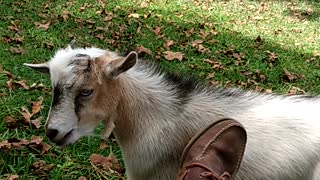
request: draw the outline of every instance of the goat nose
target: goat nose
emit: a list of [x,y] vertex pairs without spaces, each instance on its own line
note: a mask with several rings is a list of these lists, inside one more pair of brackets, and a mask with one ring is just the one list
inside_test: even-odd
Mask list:
[[47,129],[46,132],[46,136],[51,140],[49,141],[53,141],[56,136],[57,136],[58,132],[58,130],[54,129]]

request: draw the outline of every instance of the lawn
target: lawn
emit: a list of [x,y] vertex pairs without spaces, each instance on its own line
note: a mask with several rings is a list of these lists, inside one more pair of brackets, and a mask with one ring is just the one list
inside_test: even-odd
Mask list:
[[[74,39],[78,47],[91,46],[108,49],[124,54],[134,50],[138,51],[141,58],[159,62],[161,67],[170,71],[186,72],[217,86],[234,87],[266,93],[297,94],[320,94],[319,80],[320,76],[320,4],[315,1],[263,1],[243,0],[219,1],[181,0],[167,1],[163,0],[151,1],[126,0],[120,1],[89,0],[67,1],[58,0],[54,1],[28,0],[17,1],[7,0],[0,3],[0,120],[0,171],[0,179],[125,179],[124,167],[120,151],[114,139],[110,138],[106,143],[99,139],[100,127],[93,136],[83,138],[75,144],[62,149],[53,146],[44,135],[44,124],[50,106],[51,88],[48,76],[34,72],[22,64],[25,63],[38,63],[48,61],[57,49],[64,47]],[[93,153],[109,157],[117,157],[121,168],[106,167],[95,163],[91,157]]]

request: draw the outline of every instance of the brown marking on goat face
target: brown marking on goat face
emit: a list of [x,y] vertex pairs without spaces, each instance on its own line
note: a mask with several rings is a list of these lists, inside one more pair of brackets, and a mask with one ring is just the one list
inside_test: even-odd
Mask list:
[[80,86],[80,89],[85,89],[89,87],[93,89],[93,93],[92,93],[91,97],[83,97],[81,100],[83,105],[79,111],[78,114],[79,121],[79,125],[81,129],[85,129],[88,127],[96,127],[102,119],[106,124],[109,124],[110,115],[115,113],[117,107],[120,100],[119,100],[121,95],[120,90],[121,88],[119,84],[120,79],[111,79],[105,76],[103,72],[107,62],[108,64],[112,61],[111,57],[103,56],[94,60],[93,66],[94,70],[89,74],[85,75],[84,80],[83,87]]

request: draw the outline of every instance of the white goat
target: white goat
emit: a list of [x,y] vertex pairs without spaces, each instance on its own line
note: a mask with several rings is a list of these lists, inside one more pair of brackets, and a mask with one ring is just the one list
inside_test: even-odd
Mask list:
[[156,66],[138,59],[135,51],[124,57],[112,52],[96,48],[75,49],[70,47],[57,51],[55,55],[49,62],[42,64],[25,64],[34,69],[50,73],[54,91],[52,104],[46,125],[46,133],[50,140],[60,146],[68,145],[77,141],[80,137],[91,133],[102,120],[106,123],[105,135],[107,136],[113,131],[122,151],[129,180],[175,180],[177,175],[180,157],[185,146],[194,134],[213,122],[223,118],[232,118],[242,123],[247,130],[248,140],[244,158],[236,179],[241,180],[299,180],[320,179],[316,176],[317,165],[320,161],[320,98],[307,96],[285,96],[261,94],[236,90],[229,90],[208,86],[183,78],[159,71]]

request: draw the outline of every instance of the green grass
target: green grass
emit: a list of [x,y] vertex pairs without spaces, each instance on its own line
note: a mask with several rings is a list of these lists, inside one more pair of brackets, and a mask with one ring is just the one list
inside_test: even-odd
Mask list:
[[[0,14],[0,63],[4,69],[14,74],[16,80],[26,80],[29,85],[42,83],[50,89],[49,77],[32,71],[21,64],[26,63],[35,63],[44,62],[50,59],[56,49],[64,47],[74,38],[79,46],[88,46],[92,45],[124,53],[131,51],[141,45],[151,50],[153,55],[147,55],[142,58],[156,60],[166,69],[190,73],[205,79],[209,73],[216,73],[208,81],[224,86],[238,87],[251,90],[270,91],[283,94],[292,93],[297,88],[310,94],[320,94],[319,80],[320,76],[319,66],[320,60],[320,4],[315,1],[272,1],[264,2],[248,0],[240,1],[168,1],[162,0],[143,3],[137,0],[107,1],[103,5],[94,0],[64,1],[60,0],[46,2],[37,0],[12,1],[8,0],[1,3]],[[63,149],[53,148],[46,154],[42,154],[36,149],[22,149],[0,150],[0,179],[4,179],[9,175],[15,174],[19,175],[19,179],[76,179],[82,175],[90,179],[119,179],[118,175],[114,176],[93,167],[90,163],[89,158],[92,152],[106,156],[112,151],[121,160],[120,150],[114,142],[108,142],[110,146],[103,150],[99,149],[100,137],[85,137],[75,144]],[[9,90],[6,86],[7,78],[4,74],[0,74],[0,121],[9,115],[17,119],[21,119],[20,111],[22,106],[30,107],[30,101],[36,101],[40,95],[44,97],[44,107],[38,116],[46,117],[50,104],[50,93],[42,90],[27,90],[20,88]],[[37,129],[20,125],[14,129],[9,129],[5,121],[0,122],[0,141],[12,138],[30,139],[32,135],[44,136],[44,128]],[[173,40],[174,44],[170,47],[170,51],[182,52],[186,58],[182,61],[166,61],[162,53],[167,49],[162,45],[169,40]],[[43,160],[48,164],[55,164],[55,168],[47,174],[41,175],[34,172],[31,167],[37,160]],[[202,45],[210,51],[200,53],[191,44],[196,40],[203,40]],[[209,59],[220,63],[220,68],[213,69],[204,59]],[[50,22],[50,27],[46,30],[37,28],[35,22],[43,23]],[[22,54],[16,54],[9,50],[15,47],[20,47],[26,51]],[[296,78],[292,81],[287,80],[284,68],[293,74]],[[161,29],[158,36],[152,31],[158,25]],[[128,17],[131,14],[140,14],[139,18]],[[111,20],[103,21],[106,16],[112,16]],[[272,53],[277,56],[273,60],[269,58]],[[24,37],[22,43],[14,39]],[[68,11],[68,17],[65,21],[63,16]]]

